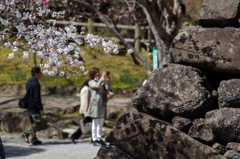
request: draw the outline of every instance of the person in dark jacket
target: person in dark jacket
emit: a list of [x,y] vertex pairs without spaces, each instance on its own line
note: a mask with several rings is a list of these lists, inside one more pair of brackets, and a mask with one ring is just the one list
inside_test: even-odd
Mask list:
[[31,124],[29,128],[25,131],[22,134],[22,138],[28,143],[30,143],[29,141],[29,137],[30,135],[32,136],[31,141],[31,145],[35,145],[43,143],[37,139],[36,135],[36,131],[38,130],[41,123],[41,115],[43,112],[43,106],[41,100],[41,88],[38,80],[43,76],[39,67],[33,67],[31,71],[32,77],[26,84],[26,91],[29,91],[29,94],[27,100],[27,111],[28,111]]

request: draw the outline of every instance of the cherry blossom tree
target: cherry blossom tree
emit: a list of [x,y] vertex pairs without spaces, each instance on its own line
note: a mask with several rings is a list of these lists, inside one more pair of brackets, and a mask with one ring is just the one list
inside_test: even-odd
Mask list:
[[[0,43],[4,44],[6,47],[11,48],[12,52],[8,56],[9,59],[14,59],[16,56],[22,59],[24,63],[29,64],[29,58],[32,53],[35,66],[40,66],[43,70],[44,75],[53,76],[59,75],[70,78],[71,73],[78,73],[79,69],[86,74],[89,72],[84,68],[83,62],[78,59],[81,51],[80,45],[87,43],[89,47],[102,47],[106,53],[112,52],[116,54],[118,53],[118,46],[111,41],[106,41],[97,35],[89,34],[84,39],[80,38],[79,34],[84,34],[85,27],[80,28],[82,32],[78,33],[73,21],[72,25],[70,25],[63,27],[55,27],[56,19],[64,18],[65,12],[66,11],[54,12],[46,7],[46,0],[2,0],[0,3]],[[50,16],[51,20],[47,23],[43,20]],[[37,58],[41,60],[37,65]],[[12,41],[12,37],[16,38]],[[132,53],[130,49],[128,53]],[[18,41],[24,41],[23,43]]]

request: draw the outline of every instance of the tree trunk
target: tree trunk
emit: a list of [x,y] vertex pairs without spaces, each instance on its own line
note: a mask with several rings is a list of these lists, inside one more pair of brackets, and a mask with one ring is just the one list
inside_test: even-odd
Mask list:
[[33,53],[34,66],[37,67],[37,66],[36,53]]
[[159,35],[156,27],[153,23],[152,18],[151,18],[149,13],[145,7],[143,5],[143,9],[147,19],[148,23],[151,28],[156,44],[156,47],[158,51],[158,55],[159,67],[160,67],[165,64],[167,63],[166,56],[165,51],[166,53],[166,48],[162,40]]
[[135,55],[133,54],[131,54],[132,59],[134,63],[134,64],[139,65],[140,65],[140,64],[135,57]]
[[166,64],[170,62],[171,60],[170,55],[168,58],[168,51],[172,41],[177,34],[181,27],[182,19],[183,16],[181,8],[181,0],[174,0],[173,6],[172,7],[170,3],[167,3],[170,1],[153,0],[150,2],[147,0],[138,0],[138,1],[142,6],[144,12],[146,16],[148,23],[151,28],[155,40],[157,51],[158,49],[159,61],[159,67]]

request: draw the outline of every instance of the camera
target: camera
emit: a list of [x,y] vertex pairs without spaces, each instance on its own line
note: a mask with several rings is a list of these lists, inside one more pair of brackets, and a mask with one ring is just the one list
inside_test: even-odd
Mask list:
[[107,75],[111,74],[110,73],[110,71],[106,71]]

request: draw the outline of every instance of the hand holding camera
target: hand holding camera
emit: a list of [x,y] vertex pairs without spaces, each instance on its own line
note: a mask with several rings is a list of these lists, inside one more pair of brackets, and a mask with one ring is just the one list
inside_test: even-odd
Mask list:
[[110,72],[108,71],[103,71],[102,76],[103,77],[105,78],[105,76],[108,82],[110,79],[110,75],[109,77]]

